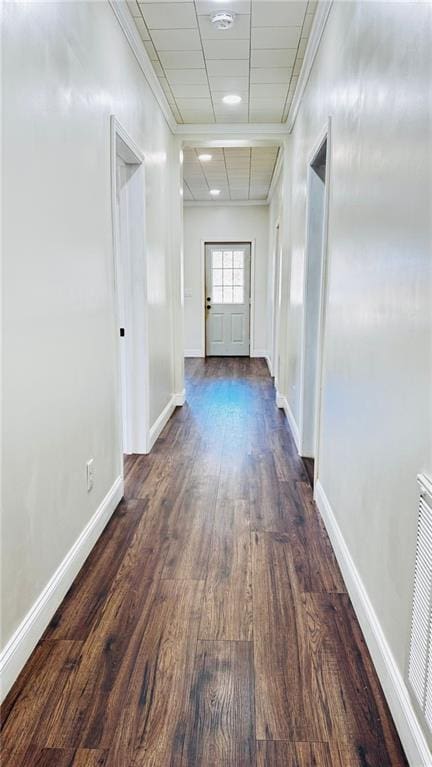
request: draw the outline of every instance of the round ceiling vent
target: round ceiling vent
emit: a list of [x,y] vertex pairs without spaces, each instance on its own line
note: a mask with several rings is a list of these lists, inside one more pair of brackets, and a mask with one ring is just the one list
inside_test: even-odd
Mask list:
[[229,28],[234,24],[235,14],[229,11],[219,11],[212,14],[210,18],[212,23],[217,29],[224,30]]

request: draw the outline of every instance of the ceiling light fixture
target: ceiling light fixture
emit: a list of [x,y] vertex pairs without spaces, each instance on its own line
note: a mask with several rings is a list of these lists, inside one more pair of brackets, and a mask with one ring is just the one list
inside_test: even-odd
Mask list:
[[221,190],[219,189],[211,189],[210,191],[210,195],[214,196],[218,196],[219,195]]
[[222,98],[223,103],[227,104],[228,105],[235,105],[239,104],[242,100],[242,97],[238,95],[234,94],[230,94],[225,96]]
[[202,162],[207,162],[211,161],[212,157],[212,155],[210,154],[204,154],[206,153],[198,155],[198,159]]
[[210,18],[212,24],[214,24],[216,28],[220,30],[224,30],[228,29],[234,24],[235,14],[229,11],[218,11],[211,14]]

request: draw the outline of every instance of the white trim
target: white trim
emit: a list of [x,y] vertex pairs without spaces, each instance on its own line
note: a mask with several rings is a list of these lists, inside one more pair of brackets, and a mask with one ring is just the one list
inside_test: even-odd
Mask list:
[[182,395],[175,394],[171,396],[169,401],[160,414],[150,429],[149,438],[149,451],[151,450],[174,411],[177,405],[177,397]]
[[319,304],[317,350],[316,383],[313,456],[316,460],[315,473],[318,477],[320,418],[323,365],[323,349],[326,307],[327,298],[328,228],[331,152],[331,118],[329,117],[319,133],[307,160],[307,185],[305,225],[305,240],[302,297],[301,326],[301,341],[299,397],[299,422],[300,444],[299,451],[300,455],[305,455],[304,423],[305,417],[305,379],[306,345],[307,302],[308,288],[308,268],[310,256],[310,239],[309,232],[311,199],[310,195],[312,166],[324,144],[327,140],[326,165],[322,222],[322,236],[320,260],[321,264],[321,276],[319,292]]
[[270,376],[273,377],[271,361],[270,357],[267,355],[265,355],[265,359],[269,372]]
[[6,645],[0,656],[1,692],[2,701],[21,671],[53,616],[63,599],[123,496],[123,480],[120,475],[115,481],[107,494],[35,602],[16,631]]
[[176,407],[180,407],[184,405],[186,400],[186,391],[184,388],[181,392],[173,394],[173,397],[174,403]]
[[288,114],[286,124],[289,133],[292,132],[297,116],[298,112],[319,47],[332,5],[332,0],[322,0],[318,4],[312,25],[307,45],[303,62],[296,88]]
[[191,141],[195,142],[196,139],[224,137],[238,137],[241,141],[247,137],[262,142],[274,139],[276,137],[283,138],[288,134],[286,123],[242,123],[238,124],[234,123],[205,123],[203,124],[176,124],[175,133],[184,137],[185,142]]
[[220,201],[206,200],[184,200],[183,205],[186,207],[238,207],[261,206],[268,206],[269,202],[267,198],[266,200],[241,200],[237,201],[233,200]]
[[148,84],[159,105],[169,127],[173,134],[177,132],[177,125],[166,97],[155,72],[137,28],[130,10],[126,2],[119,2],[116,0],[109,0],[110,5],[116,17],[119,24],[123,31],[131,49],[134,54]]
[[280,146],[278,155],[272,178],[267,196],[267,204],[270,204],[277,183],[283,166],[284,156],[284,146]]
[[[145,238],[140,237],[137,252],[133,251],[127,264],[126,294],[126,348],[127,386],[126,399],[128,404],[125,429],[123,429],[121,372],[121,356],[119,332],[120,323],[119,318],[118,269],[121,256],[119,245],[120,237],[117,218],[117,186],[116,169],[118,156],[127,164],[139,169],[135,171],[133,183],[138,186],[140,209],[140,223],[145,224],[145,174],[144,155],[115,116],[111,114],[110,121],[111,208],[112,222],[113,272],[113,294],[115,309],[115,321],[114,330],[117,360],[119,401],[117,416],[120,436],[119,453],[120,467],[123,467],[123,453],[147,453],[149,449],[149,398],[150,384],[149,380],[148,333],[147,262],[145,246]],[[123,445],[125,431],[127,444]]]
[[340,568],[368,647],[408,760],[411,767],[432,767],[432,755],[422,731],[406,686],[387,641],[380,623],[352,557],[325,492],[319,479],[315,486],[315,499],[333,546]]
[[276,404],[278,408],[283,409],[287,418],[288,422],[297,450],[299,449],[299,441],[300,439],[298,427],[291,409],[289,404],[287,398],[279,392],[276,387]]
[[203,358],[205,357],[205,353],[203,348],[199,348],[201,349],[186,349],[184,352],[184,356],[187,358]]
[[267,350],[261,349],[251,349],[250,353],[250,357],[253,358],[257,358],[266,359],[268,354]]

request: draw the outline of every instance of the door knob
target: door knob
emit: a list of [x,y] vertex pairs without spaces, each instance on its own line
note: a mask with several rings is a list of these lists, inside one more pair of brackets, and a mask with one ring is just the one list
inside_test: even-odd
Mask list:
[[211,309],[211,305],[208,304],[207,307],[207,309]]
[[206,299],[208,302],[212,300],[210,299],[212,298],[208,297]]

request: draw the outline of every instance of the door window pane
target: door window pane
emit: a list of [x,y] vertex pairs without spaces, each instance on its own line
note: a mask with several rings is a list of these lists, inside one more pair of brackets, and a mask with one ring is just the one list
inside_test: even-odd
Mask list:
[[243,292],[243,287],[234,287],[233,290],[233,303],[238,304],[243,304],[243,296],[244,290]]
[[233,301],[233,291],[232,287],[224,287],[223,290],[223,303],[225,304],[232,303]]
[[223,267],[226,268],[232,268],[233,264],[233,252],[231,251],[224,251],[223,256]]
[[232,286],[233,284],[233,271],[230,269],[224,269],[223,272],[223,282],[224,286]]
[[212,262],[213,269],[217,269],[222,268],[223,265],[222,260],[222,251],[213,251]]
[[213,269],[213,287],[218,286],[222,286],[223,284],[223,270],[221,269]]
[[243,269],[234,269],[233,274],[233,284],[237,286],[243,286],[243,276],[244,274]]
[[214,304],[219,304],[223,303],[223,288],[221,287],[213,287],[212,296],[212,300]]
[[243,269],[244,267],[244,255],[243,251],[234,251],[233,258],[233,264],[234,268],[239,268]]

